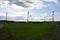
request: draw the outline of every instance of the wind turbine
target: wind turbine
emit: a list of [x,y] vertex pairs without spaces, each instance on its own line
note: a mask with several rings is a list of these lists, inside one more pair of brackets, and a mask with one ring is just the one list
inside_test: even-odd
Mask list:
[[8,13],[6,12],[6,22],[7,20],[8,15],[7,17]]
[[27,22],[29,22],[29,12],[28,10],[27,17]]
[[44,17],[44,23],[45,21],[45,15]]
[[52,11],[52,20],[54,23],[54,11]]
[[[6,15],[5,21],[7,21],[7,13],[8,15],[7,11],[7,7],[5,7],[5,9],[6,13],[5,11]],[[5,4],[2,0],[2,4],[5,5]]]
[[6,13],[5,11],[6,17],[5,21],[7,21],[8,14],[7,10],[7,6],[5,9]]

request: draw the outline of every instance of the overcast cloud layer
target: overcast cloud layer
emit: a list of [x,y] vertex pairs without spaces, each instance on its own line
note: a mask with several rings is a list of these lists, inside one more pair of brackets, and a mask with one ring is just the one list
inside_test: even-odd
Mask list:
[[[8,12],[8,20],[15,20],[16,21],[17,20],[17,21],[23,20],[24,21],[25,20],[26,21],[27,20],[27,10],[29,10],[29,9],[34,9],[34,10],[32,10],[33,12],[30,12],[30,15],[32,15],[32,17],[29,18],[29,20],[32,20],[32,21],[34,20],[34,21],[44,21],[45,20],[45,21],[52,21],[52,15],[51,15],[51,12],[50,13],[44,12],[44,13],[43,12],[39,14],[39,16],[37,16],[37,13],[34,13],[34,10],[36,10],[36,9],[40,9],[40,10],[37,10],[41,12],[41,9],[46,8],[45,10],[48,11],[48,9],[47,9],[49,7],[49,9],[54,9],[54,10],[58,10],[59,11],[57,8],[56,9],[54,7],[56,7],[56,6],[60,7],[60,4],[59,4],[60,3],[59,0],[0,0],[0,7],[1,9],[5,9],[3,10],[4,12],[0,13],[0,18],[1,20],[4,20],[6,16],[5,13]],[[60,16],[59,15],[60,15],[60,12],[55,12],[55,21],[60,21]],[[53,8],[50,8],[50,7],[53,7]],[[26,11],[23,11],[23,10],[26,10]],[[44,2],[46,2],[46,4]],[[50,2],[51,4],[49,4]],[[15,10],[14,12],[13,10]],[[49,10],[50,12],[51,10]],[[35,17],[34,15],[36,15]],[[44,18],[45,15],[45,18]],[[52,3],[54,3],[52,4]],[[53,5],[53,4],[55,4]],[[55,6],[55,5],[57,5]],[[4,10],[6,10],[4,11]],[[19,10],[17,11],[17,10]],[[7,11],[5,12],[5,11]],[[48,14],[50,14],[48,15]],[[37,12],[37,11],[36,11]]]
[[42,1],[43,0],[0,0],[0,4],[4,4],[12,6],[10,7],[16,6],[24,8],[40,8],[50,6],[48,4],[44,5]]
[[42,1],[49,2],[53,2],[58,5],[59,5],[59,1],[57,0],[0,0],[0,4],[3,5],[1,4],[5,4],[5,6],[9,6],[13,8],[18,8],[16,7],[21,8],[29,8],[27,9],[34,8],[38,8],[49,7],[51,5],[49,4],[44,4],[44,2]]

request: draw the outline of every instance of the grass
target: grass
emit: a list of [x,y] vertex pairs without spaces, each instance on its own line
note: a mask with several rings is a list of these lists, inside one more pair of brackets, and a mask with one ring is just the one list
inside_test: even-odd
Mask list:
[[[46,40],[44,39],[48,40],[52,39],[50,40],[55,40],[55,36],[54,35],[51,31],[51,27],[52,29],[56,23],[12,23],[8,22],[3,24],[6,26],[4,27],[8,28],[9,34],[10,32],[12,36],[13,34],[14,40],[18,39],[17,40],[19,40],[19,39],[22,40]],[[21,39],[21,38],[22,38],[23,39]]]

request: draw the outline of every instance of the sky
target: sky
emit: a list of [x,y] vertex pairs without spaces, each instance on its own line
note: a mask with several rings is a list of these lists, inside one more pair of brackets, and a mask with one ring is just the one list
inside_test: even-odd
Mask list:
[[45,21],[43,20],[48,21],[52,21],[52,11],[54,11],[54,21],[60,21],[60,0],[0,0],[0,20],[5,20],[6,18],[6,13],[8,13],[7,18],[7,20],[14,21],[27,21],[27,14],[29,10],[29,21]]

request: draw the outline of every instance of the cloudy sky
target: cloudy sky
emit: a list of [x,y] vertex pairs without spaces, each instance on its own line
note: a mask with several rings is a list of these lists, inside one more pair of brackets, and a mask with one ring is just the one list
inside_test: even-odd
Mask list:
[[54,11],[55,16],[54,14],[55,21],[60,21],[60,0],[0,0],[0,20],[5,20],[6,18],[6,13],[8,13],[7,17],[8,15],[8,19],[6,20],[19,21],[26,21],[27,19],[27,14],[29,10],[29,20],[32,21],[45,21],[43,20],[47,21],[51,21],[52,19],[52,11]]

